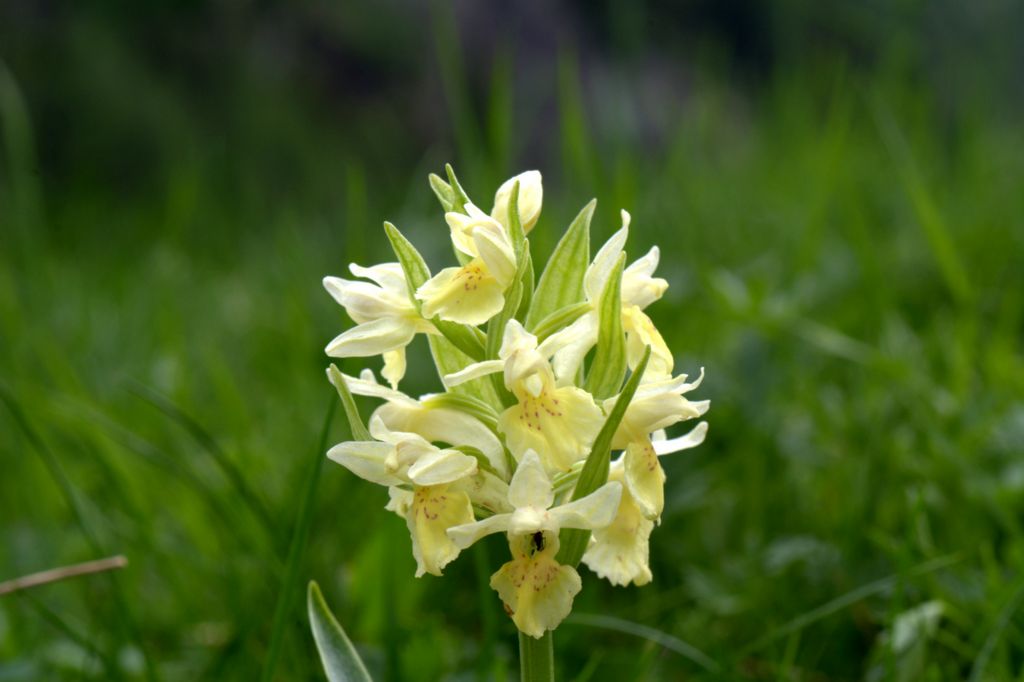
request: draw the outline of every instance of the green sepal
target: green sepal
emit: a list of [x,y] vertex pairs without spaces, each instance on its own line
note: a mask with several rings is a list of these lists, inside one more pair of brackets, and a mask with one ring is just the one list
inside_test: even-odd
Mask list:
[[349,426],[353,440],[364,441],[373,440],[361,417],[353,396],[348,387],[344,375],[333,362],[328,369],[328,376],[330,381],[335,387],[339,395]]
[[[641,360],[628,380],[605,421],[580,472],[571,500],[575,501],[595,491],[607,482],[610,465],[611,443],[629,405],[633,398],[645,371],[651,354],[651,347],[647,346]],[[575,567],[581,559],[589,542],[591,531],[578,529],[563,529],[560,533],[560,547],[557,559],[560,563]]]
[[541,342],[556,332],[568,326],[574,322],[580,317],[591,310],[591,304],[588,302],[581,302],[568,305],[550,314],[537,324],[533,332],[537,337],[539,342]]
[[369,672],[352,643],[328,607],[316,582],[311,580],[308,587],[307,606],[311,629],[328,682],[373,682]]
[[584,276],[590,260],[590,224],[596,205],[596,200],[591,200],[580,212],[573,221],[557,245],[538,282],[529,313],[526,318],[526,328],[532,332],[540,321],[560,309],[584,299]]
[[[401,265],[405,275],[409,297],[417,311],[421,311],[422,303],[415,295],[416,290],[431,278],[431,274],[424,259],[412,243],[390,222],[384,222],[384,228],[393,250]],[[478,328],[442,320],[436,315],[431,321],[435,328],[454,346],[475,361],[483,360],[485,351],[483,334]]]
[[624,252],[619,258],[609,277],[601,296],[599,307],[600,318],[596,351],[587,375],[584,388],[599,400],[610,397],[619,391],[627,368],[627,360],[625,335],[622,324],[621,295],[621,283],[625,257]]

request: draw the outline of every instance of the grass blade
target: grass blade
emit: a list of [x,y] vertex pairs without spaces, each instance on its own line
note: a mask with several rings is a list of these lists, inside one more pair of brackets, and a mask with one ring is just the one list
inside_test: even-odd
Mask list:
[[330,682],[371,682],[371,678],[357,651],[336,619],[327,606],[316,582],[310,581],[308,589],[308,610],[311,627],[326,675]]
[[610,616],[580,613],[571,615],[565,622],[596,627],[632,635],[653,642],[690,660],[710,672],[717,674],[721,669],[719,665],[706,654],[687,642],[655,628]]
[[[272,680],[284,641],[286,629],[299,590],[299,571],[305,552],[313,517],[313,506],[325,456],[330,427],[338,401],[332,400],[327,411],[319,439],[304,480],[300,498],[292,501],[288,508],[299,507],[288,553],[283,581],[275,609],[270,643],[261,679],[265,682]],[[342,396],[347,395],[351,399],[346,387]],[[339,385],[345,387],[343,379]]]

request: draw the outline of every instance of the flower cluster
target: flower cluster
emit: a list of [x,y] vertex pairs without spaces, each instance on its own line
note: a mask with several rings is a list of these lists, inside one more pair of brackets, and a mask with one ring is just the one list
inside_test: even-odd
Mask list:
[[[384,385],[367,369],[358,377],[344,375],[332,364],[327,374],[341,395],[355,439],[332,447],[327,456],[360,477],[389,488],[388,509],[406,519],[419,575],[436,575],[476,540],[493,533],[505,533],[512,556],[490,579],[519,630],[537,638],[566,618],[582,583],[576,567],[580,561],[614,585],[645,584],[652,579],[648,558],[648,539],[663,510],[665,476],[658,457],[701,444],[708,427],[704,421],[684,435],[670,439],[664,429],[704,414],[709,403],[684,397],[702,381],[673,374],[674,358],[644,309],[663,295],[668,282],[653,275],[660,255],[657,246],[626,267],[624,251],[631,216],[622,210],[622,227],[590,259],[589,226],[596,202],[589,203],[572,222],[537,281],[527,236],[540,217],[543,194],[540,172],[530,170],[506,181],[497,191],[490,214],[473,205],[449,167],[448,182],[433,174],[429,180],[444,209],[457,264],[432,275],[418,252],[391,223],[384,226],[398,261],[368,267],[348,266],[355,280],[327,276],[323,285],[357,324],[327,344],[326,353],[334,358],[382,356]],[[413,398],[397,389],[406,371],[405,348],[419,334],[425,335],[445,391]],[[374,397],[383,401],[363,425],[350,395]]]

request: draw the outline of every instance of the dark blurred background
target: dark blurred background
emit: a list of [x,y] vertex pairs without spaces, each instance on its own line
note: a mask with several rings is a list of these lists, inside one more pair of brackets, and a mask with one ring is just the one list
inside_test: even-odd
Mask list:
[[[379,225],[391,219],[419,245],[435,270],[447,264],[446,225],[425,179],[451,161],[471,196],[485,208],[500,181],[530,167],[544,172],[546,208],[531,238],[543,259],[581,205],[598,196],[593,243],[612,234],[620,206],[634,213],[630,257],[658,243],[671,289],[650,311],[685,372],[707,367],[711,433],[705,446],[668,458],[667,513],[652,538],[652,586],[615,590],[586,572],[576,614],[556,636],[561,679],[1011,680],[1024,664],[1024,459],[1024,41],[1024,4],[1007,0],[971,2],[398,2],[0,2],[0,579],[122,552],[127,569],[0,597],[0,679],[322,679],[302,607],[304,581],[314,577],[380,680],[515,679],[514,631],[486,580],[506,552],[500,541],[479,545],[438,578],[415,579],[404,524],[383,510],[384,493],[323,461],[319,435],[332,398],[321,348],[350,323],[319,286],[321,276],[392,258]],[[423,349],[414,350],[403,389],[415,395],[438,387]],[[326,442],[349,435],[335,414]],[[307,500],[313,527],[295,539]]]

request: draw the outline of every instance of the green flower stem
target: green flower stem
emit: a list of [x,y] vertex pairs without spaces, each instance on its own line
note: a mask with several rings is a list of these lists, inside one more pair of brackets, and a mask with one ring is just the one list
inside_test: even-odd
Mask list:
[[554,678],[553,643],[553,634],[549,630],[542,638],[536,639],[519,631],[520,662],[521,670],[521,682],[553,682]]

